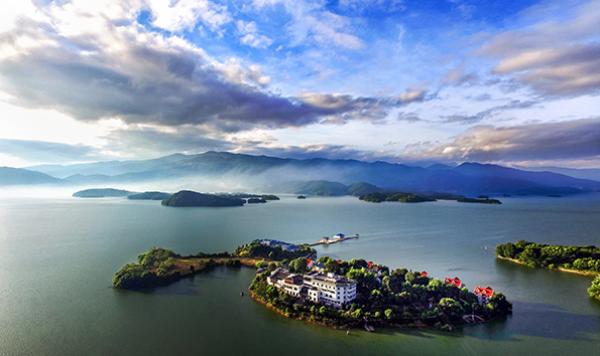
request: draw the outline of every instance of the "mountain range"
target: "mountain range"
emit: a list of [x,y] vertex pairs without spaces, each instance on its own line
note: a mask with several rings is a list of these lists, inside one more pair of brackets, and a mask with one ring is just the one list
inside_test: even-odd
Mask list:
[[0,168],[0,184],[68,184],[72,185],[113,184],[180,180],[184,183],[195,178],[201,178],[214,181],[228,178],[237,180],[262,191],[305,193],[326,188],[328,195],[340,195],[353,184],[360,182],[354,189],[367,187],[370,192],[374,189],[413,192],[441,192],[471,195],[475,194],[498,195],[549,195],[596,191],[600,191],[600,182],[588,179],[575,178],[568,175],[545,171],[537,172],[500,166],[491,164],[465,163],[455,166],[438,164],[427,167],[421,167],[380,161],[368,162],[353,160],[336,160],[319,158],[302,160],[211,151],[195,155],[176,154],[148,160],[114,161],[67,165],[38,165],[26,169]]

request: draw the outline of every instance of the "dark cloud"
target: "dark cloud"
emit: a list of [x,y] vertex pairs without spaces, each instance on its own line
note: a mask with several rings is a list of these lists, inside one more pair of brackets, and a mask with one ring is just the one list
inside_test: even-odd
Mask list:
[[[296,98],[277,95],[263,89],[264,81],[257,80],[256,69],[245,75],[239,71],[249,71],[237,64],[216,62],[205,55],[202,50],[185,45],[172,38],[164,38],[154,34],[142,34],[129,28],[122,28],[107,24],[105,33],[66,37],[58,34],[53,27],[25,21],[11,33],[2,35],[0,42],[13,47],[18,54],[0,59],[0,88],[11,94],[19,105],[38,108],[54,108],[68,113],[81,120],[96,120],[109,117],[118,117],[128,123],[150,123],[168,126],[195,124],[209,125],[224,132],[233,132],[257,127],[274,128],[306,125],[319,122],[343,122],[356,119],[375,120],[385,117],[390,108],[425,99],[425,90],[402,93],[399,98],[377,98],[327,94],[311,94]],[[23,49],[18,44],[21,36],[38,43],[31,48]]]
[[114,130],[106,137],[107,141],[107,146],[118,151],[125,151],[130,155],[150,157],[161,154],[170,153],[195,153],[207,151],[225,151],[235,149],[235,144],[227,140],[213,137],[209,132],[195,127],[187,127],[183,126],[171,131],[162,131],[158,129],[145,127]]
[[64,162],[83,161],[104,158],[96,149],[90,146],[82,145],[73,145],[61,143],[42,141],[27,140],[7,139],[0,139],[0,152],[6,154],[30,161],[35,162]]
[[547,17],[537,18],[532,26],[522,29],[504,32],[492,38],[481,50],[483,54],[496,58],[498,62],[494,69],[495,74],[512,77],[521,84],[532,88],[538,92],[550,96],[574,96],[600,93],[600,44],[598,36],[598,28],[600,28],[600,3],[593,1],[568,7],[562,6],[560,12],[561,21],[548,21]]
[[458,136],[450,144],[443,144],[418,152],[413,152],[413,156],[460,161],[511,161],[544,160],[568,160],[600,159],[600,118],[594,118],[560,122],[542,123],[508,127],[479,126],[473,128]]

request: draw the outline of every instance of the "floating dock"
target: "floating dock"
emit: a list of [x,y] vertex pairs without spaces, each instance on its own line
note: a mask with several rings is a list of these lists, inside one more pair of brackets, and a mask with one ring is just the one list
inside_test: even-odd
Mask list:
[[348,236],[345,235],[340,233],[341,234],[337,234],[332,237],[324,237],[318,241],[314,243],[308,244],[311,246],[325,245],[329,245],[345,241],[359,238],[359,234],[352,235]]

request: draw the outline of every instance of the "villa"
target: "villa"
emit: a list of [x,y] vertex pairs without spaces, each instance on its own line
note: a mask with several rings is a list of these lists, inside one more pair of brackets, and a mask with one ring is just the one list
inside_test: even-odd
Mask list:
[[287,251],[293,252],[298,250],[301,248],[297,245],[293,244],[282,241],[271,239],[262,239],[258,241],[262,244],[262,245],[272,247],[280,247],[282,250]]
[[315,303],[320,303],[336,307],[340,307],[356,298],[356,281],[341,276],[330,273],[325,273],[315,270],[305,274],[300,274],[290,273],[288,269],[278,268],[267,277],[267,283],[280,289],[291,296],[309,300]]

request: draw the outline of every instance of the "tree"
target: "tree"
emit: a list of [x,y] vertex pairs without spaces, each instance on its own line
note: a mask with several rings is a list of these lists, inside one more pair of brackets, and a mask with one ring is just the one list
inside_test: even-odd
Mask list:
[[302,273],[306,272],[307,268],[307,262],[305,258],[304,257],[300,257],[290,261],[289,266],[290,271],[293,272],[298,273]]
[[384,316],[385,314],[386,319],[390,320],[393,319],[394,315],[394,314],[393,310],[388,308],[384,312]]
[[600,275],[593,280],[593,281],[591,285],[588,289],[588,293],[590,297],[600,300]]
[[445,297],[440,299],[438,305],[441,311],[449,317],[455,319],[461,317],[465,313],[460,303],[451,298]]

